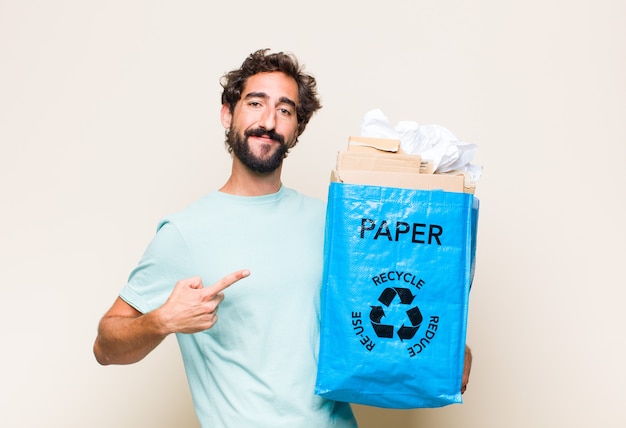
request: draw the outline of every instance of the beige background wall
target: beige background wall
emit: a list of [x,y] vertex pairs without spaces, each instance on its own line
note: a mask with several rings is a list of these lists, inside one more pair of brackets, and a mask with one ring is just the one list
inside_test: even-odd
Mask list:
[[403,411],[357,408],[362,427],[622,427],[626,424],[625,311],[624,164],[626,160],[626,3],[617,0],[323,1],[305,3],[241,0],[236,2],[168,1],[0,0],[0,289],[0,427],[197,427],[174,338],[170,339],[139,365],[101,368],[90,353],[98,319],[110,305],[149,241],[159,219],[223,183],[230,168],[218,115],[221,73],[239,65],[248,52],[264,47],[295,52],[317,78],[325,107],[314,119],[287,162],[283,182],[323,199],[335,154],[358,129],[363,113],[380,107],[394,123],[405,120],[444,125],[462,139],[480,145],[476,162],[486,168],[477,193],[481,200],[477,274],[471,300],[468,338],[476,358],[465,404],[435,410]]

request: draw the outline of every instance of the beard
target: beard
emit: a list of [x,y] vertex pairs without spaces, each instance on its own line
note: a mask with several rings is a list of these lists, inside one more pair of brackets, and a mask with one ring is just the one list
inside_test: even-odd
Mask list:
[[[231,153],[235,156],[246,166],[253,171],[264,174],[274,171],[281,166],[289,151],[290,145],[286,144],[284,136],[277,133],[272,130],[268,131],[259,128],[247,130],[242,134],[232,127],[231,127],[226,135],[226,143]],[[250,136],[257,137],[261,137],[265,136],[279,143],[273,154],[270,147],[263,147],[263,156],[257,155],[251,151],[248,139]]]

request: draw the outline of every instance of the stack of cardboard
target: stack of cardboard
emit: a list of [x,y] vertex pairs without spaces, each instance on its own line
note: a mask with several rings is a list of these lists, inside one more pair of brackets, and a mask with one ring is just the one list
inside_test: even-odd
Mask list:
[[424,160],[419,156],[402,153],[399,140],[383,139],[352,136],[349,139],[348,150],[338,152],[336,168],[331,175],[331,181],[353,184],[358,184],[426,190],[440,190],[456,192],[474,193],[475,185],[464,173],[458,172],[441,174],[435,172],[432,163]]

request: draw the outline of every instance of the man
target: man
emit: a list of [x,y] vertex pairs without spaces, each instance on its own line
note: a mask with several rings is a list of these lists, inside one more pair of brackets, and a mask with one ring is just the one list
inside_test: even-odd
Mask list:
[[221,120],[226,130],[226,145],[232,156],[231,175],[219,191],[211,192],[185,210],[164,219],[138,266],[131,273],[128,283],[100,322],[93,353],[101,364],[129,364],[141,360],[171,333],[176,333],[198,418],[203,427],[317,427],[356,427],[350,404],[329,401],[314,394],[319,333],[320,291],[323,264],[324,204],[281,185],[282,160],[295,145],[312,115],[320,108],[315,78],[303,72],[295,57],[281,53],[270,54],[266,48],[250,54],[241,67],[223,76]]
[[283,53],[269,54],[266,49],[250,54],[239,69],[223,76],[221,120],[226,130],[227,149],[233,154],[231,175],[222,188],[207,195],[185,210],[163,220],[153,240],[112,307],[102,318],[94,348],[95,357],[102,364],[129,364],[141,360],[169,334],[177,334],[196,411],[202,427],[354,427],[356,423],[349,405],[326,400],[314,394],[319,326],[319,295],[322,271],[324,220],[324,204],[281,186],[281,163],[320,106],[314,77],[303,73],[296,59]]

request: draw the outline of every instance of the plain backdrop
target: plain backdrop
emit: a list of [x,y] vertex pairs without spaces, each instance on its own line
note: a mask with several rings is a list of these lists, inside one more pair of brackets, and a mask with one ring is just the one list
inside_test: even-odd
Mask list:
[[284,2],[239,0],[235,2],[175,1],[0,0],[0,290],[0,427],[153,427],[197,427],[176,342],[172,336],[138,365],[101,367],[91,355],[98,321],[111,304],[152,237],[159,219],[223,184],[231,168],[219,119],[219,77],[259,47],[294,52],[317,79],[323,106],[285,163],[283,183],[324,200],[336,152],[345,147],[349,135],[358,135],[362,116],[379,107],[394,124],[401,120],[445,126],[460,139],[480,146],[474,162],[485,168],[476,193],[481,201],[476,279],[471,293],[468,340],[474,351],[472,377],[463,404],[436,409],[397,411],[355,406],[361,427],[626,427],[625,292],[626,245],[624,171],[626,151],[626,3],[618,0],[432,1],[421,0]]

